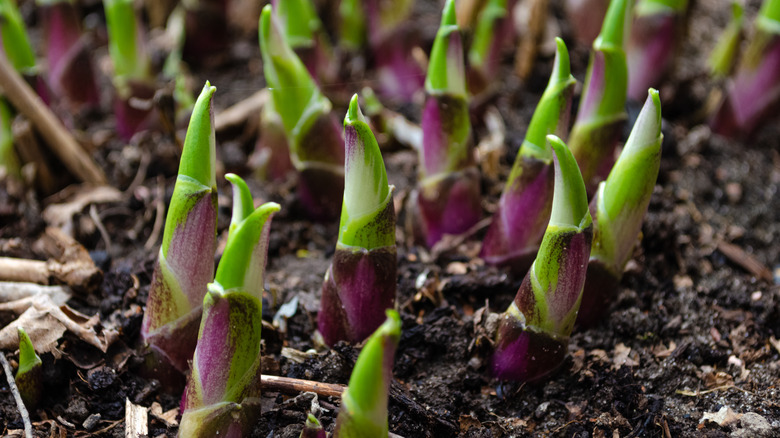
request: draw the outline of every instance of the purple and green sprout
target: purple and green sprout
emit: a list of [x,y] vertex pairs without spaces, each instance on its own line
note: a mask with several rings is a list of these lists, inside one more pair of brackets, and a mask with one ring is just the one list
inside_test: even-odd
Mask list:
[[511,10],[515,1],[508,5],[508,0],[488,0],[486,5],[482,8],[477,19],[472,41],[468,53],[468,87],[471,94],[477,94],[486,88],[496,78],[503,51],[514,36]]
[[133,0],[103,0],[109,39],[108,46],[110,56],[113,63],[113,82],[116,92],[114,110],[117,126],[117,132],[122,139],[127,141],[137,132],[145,128],[152,109],[152,101],[155,91],[155,80],[152,74],[150,61],[143,38],[143,28],[136,14]]
[[43,371],[42,362],[40,358],[36,353],[31,340],[26,332],[22,327],[18,327],[19,347],[19,366],[15,377],[15,381],[25,406],[31,409],[35,407],[41,399],[43,388]]
[[554,177],[553,164],[553,152],[545,136],[552,134],[565,138],[567,134],[571,109],[571,101],[576,82],[570,71],[569,53],[562,39],[556,38],[557,51],[550,79],[535,111],[499,201],[498,206],[484,240],[480,257],[490,264],[510,266],[515,273],[524,274],[532,262],[548,223],[552,206]]
[[726,28],[719,38],[708,60],[712,76],[716,78],[720,78],[728,76],[732,71],[737,55],[742,38],[744,19],[744,9],[739,1],[733,1],[731,5],[731,18]]
[[272,0],[273,10],[278,18],[286,40],[288,44],[305,65],[311,76],[321,82],[330,82],[334,79],[336,63],[331,62],[333,58],[332,47],[312,0]]
[[658,86],[672,66],[679,45],[683,40],[687,16],[688,0],[640,0],[634,8],[634,16],[626,49],[628,70],[628,98],[639,101],[645,97],[648,88],[652,86]]
[[72,0],[36,0],[44,34],[43,38],[46,46],[46,58],[48,65],[48,84],[53,95],[53,99],[65,98],[76,110],[82,107],[98,107],[100,100],[96,77],[93,67],[87,38],[82,32],[80,19]]
[[422,145],[420,156],[418,186],[410,198],[410,206],[417,240],[431,247],[446,234],[462,234],[478,222],[481,216],[480,176],[475,164],[472,146],[462,40],[456,20],[454,0],[448,0],[444,8],[442,20],[433,45],[425,86],[427,95],[422,114]]
[[203,303],[203,312],[197,344],[192,363],[192,369],[182,403],[184,409],[179,431],[180,437],[239,437],[248,435],[260,411],[260,395],[262,304],[263,280],[267,257],[271,217],[281,207],[274,203],[266,203],[255,209],[251,193],[243,180],[233,173],[225,176],[233,185],[233,213],[226,245],[214,282],[209,284]]
[[313,414],[308,414],[304,427],[298,438],[327,438],[327,434],[320,423],[317,419]]
[[576,41],[579,45],[586,46],[591,45],[598,35],[604,20],[610,1],[611,0],[564,0],[564,7],[569,25],[570,25]]
[[181,372],[186,371],[196,345],[203,301],[209,282],[213,279],[216,244],[217,209],[215,134],[213,124],[212,98],[216,89],[207,82],[195,105],[185,139],[178,175],[169,207],[165,225],[162,244],[154,271],[141,330],[145,342],[151,347],[153,367],[157,373],[166,373],[166,362]]
[[316,220],[325,220],[337,217],[341,207],[344,185],[344,147],[340,128],[331,113],[331,103],[322,93],[302,62],[287,43],[281,28],[272,13],[272,5],[265,5],[260,20],[259,35],[265,78],[270,90],[270,99],[267,104],[273,106],[280,118],[287,140],[291,161],[298,173],[299,180],[297,186],[299,200],[310,217]]
[[610,3],[601,32],[594,42],[576,120],[569,137],[568,145],[578,163],[589,192],[594,191],[599,182],[606,177],[614,162],[614,153],[627,117],[625,109],[628,78],[626,55],[624,49],[624,35],[629,13],[630,0],[615,0]]
[[321,308],[318,317],[318,329],[329,346],[340,340],[357,343],[369,336],[381,323],[385,310],[394,306],[396,293],[397,271],[395,236],[396,219],[392,195],[393,187],[389,186],[383,160],[376,140],[359,107],[358,96],[354,94],[344,121],[344,128],[346,156],[345,165],[345,187],[337,246],[332,263],[326,274],[322,289]]
[[658,90],[650,89],[644,106],[618,159],[606,180],[601,183],[590,205],[594,223],[594,238],[587,270],[587,275],[577,323],[583,326],[589,326],[599,321],[609,307],[613,299],[627,262],[631,258],[656,181],[660,166],[661,146],[663,137],[661,133],[661,105]]
[[392,372],[394,357],[401,336],[401,322],[399,314],[394,310],[387,310],[385,320],[366,342],[356,362],[347,388],[342,395],[342,401],[333,435],[334,438],[388,438],[388,406],[389,388],[392,381]]
[[714,131],[720,134],[732,136],[740,134],[749,135],[768,117],[776,115],[776,110],[780,104],[780,0],[765,0],[754,23],[755,28],[752,37],[744,51],[734,74],[727,83],[725,97],[711,123]]
[[505,380],[532,381],[544,377],[558,368],[565,358],[569,338],[576,320],[586,276],[587,263],[590,253],[593,234],[593,222],[589,211],[585,186],[575,159],[564,143],[557,136],[549,135],[548,139],[554,152],[555,179],[553,202],[550,219],[536,258],[524,279],[510,307],[504,312],[499,321],[491,370],[495,377]]

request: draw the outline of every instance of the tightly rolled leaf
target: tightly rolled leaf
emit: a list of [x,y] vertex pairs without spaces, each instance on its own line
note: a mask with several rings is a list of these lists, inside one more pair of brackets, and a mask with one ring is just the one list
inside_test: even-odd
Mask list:
[[417,239],[430,247],[440,240],[444,234],[461,234],[476,224],[481,215],[481,203],[479,174],[474,164],[465,77],[465,69],[460,31],[456,23],[454,1],[448,0],[445,6],[441,23],[432,49],[425,87],[427,96],[421,119],[423,142],[420,152],[419,179],[417,188],[410,198],[412,215]]
[[557,369],[565,357],[568,341],[576,319],[585,280],[587,261],[590,254],[593,228],[584,183],[576,163],[570,151],[557,137],[550,135],[548,139],[555,153],[555,177],[554,196],[551,217],[537,256],[521,285],[513,302],[500,319],[496,339],[496,346],[491,367],[493,375],[500,379],[526,381],[540,379]]
[[162,244],[153,275],[141,331],[144,339],[158,360],[169,363],[183,373],[187,368],[195,347],[203,300],[208,284],[213,279],[214,265],[213,255],[216,249],[217,194],[215,170],[216,161],[215,138],[213,123],[212,97],[216,89],[207,82],[195,105],[186,136],[178,175],[167,215]]
[[708,58],[711,74],[716,77],[724,77],[730,74],[733,68],[738,52],[742,37],[744,17],[744,9],[740,2],[734,0],[731,5],[731,18],[728,25],[719,38],[715,47]]
[[78,109],[83,105],[94,107],[99,105],[99,94],[95,75],[87,41],[82,34],[80,21],[73,3],[67,0],[37,0],[38,10],[41,18],[46,48],[46,57],[48,65],[48,82],[54,97],[66,99]]
[[332,263],[326,274],[322,289],[321,308],[318,317],[318,328],[328,346],[340,340],[356,343],[362,341],[374,331],[381,322],[386,309],[393,307],[396,293],[396,277],[397,267],[395,237],[395,214],[392,196],[393,187],[388,185],[386,171],[377,142],[360,109],[356,94],[352,99],[344,124],[346,150],[345,173],[346,181],[338,241]]
[[634,18],[626,50],[628,70],[628,97],[637,101],[645,97],[648,88],[652,86],[657,87],[673,64],[679,42],[683,40],[687,15],[688,0],[641,0],[634,9]]
[[596,323],[609,307],[636,242],[656,181],[660,165],[661,146],[663,137],[661,133],[661,106],[658,91],[650,88],[645,105],[639,115],[625,146],[606,181],[601,183],[590,207],[594,220],[594,236],[583,296],[577,323],[586,326]]
[[31,409],[35,408],[40,401],[43,390],[43,371],[42,362],[40,358],[36,353],[31,340],[25,330],[21,326],[18,327],[19,345],[19,366],[15,378],[15,382],[18,388],[23,401],[26,407]]
[[388,395],[391,382],[394,356],[400,339],[401,329],[400,315],[394,310],[387,310],[385,322],[368,339],[356,362],[347,388],[342,395],[342,402],[333,434],[333,438],[388,438]]
[[298,194],[300,200],[310,217],[316,220],[324,220],[336,217],[340,210],[344,184],[343,164],[344,158],[343,140],[337,122],[331,117],[331,103],[321,92],[301,61],[288,45],[276,20],[272,15],[272,6],[266,5],[260,19],[259,37],[266,81],[271,91],[273,105],[281,119],[288,141],[292,163],[299,173]]
[[557,52],[551,77],[531,120],[523,143],[519,151],[503,191],[496,211],[483,243],[481,257],[490,264],[510,266],[517,274],[523,274],[533,260],[548,223],[552,206],[554,177],[553,166],[553,153],[545,138],[550,133],[564,138],[567,134],[572,98],[576,82],[571,74],[568,51],[562,39],[556,38]]
[[624,123],[627,117],[624,107],[626,99],[628,78],[626,56],[624,50],[624,28],[627,22],[630,2],[626,0],[615,0],[610,3],[601,32],[594,42],[582,95],[575,123],[570,134],[568,144],[579,165],[589,193],[596,189],[597,184],[605,178],[614,161],[613,155]]
[[741,58],[735,74],[727,84],[726,96],[711,123],[713,130],[722,135],[732,136],[741,134],[750,135],[767,118],[776,115],[776,110],[780,102],[780,0],[765,0],[755,21],[755,31]]
[[366,44],[367,36],[367,26],[365,13],[362,0],[342,0],[339,4],[339,45],[344,49],[355,52],[362,50]]
[[333,63],[333,51],[328,37],[317,13],[315,6],[311,0],[273,0],[272,5],[279,19],[286,41],[307,68],[311,76],[325,83],[332,82],[336,75],[335,63]]
[[266,263],[271,217],[279,208],[279,204],[267,203],[255,209],[250,192],[243,180],[229,173],[226,177],[233,185],[233,197],[234,209],[227,242],[214,282],[208,285],[208,292],[205,297],[197,347],[193,358],[192,369],[182,403],[184,410],[179,430],[179,437],[247,436],[260,412],[260,378],[263,277]]
[[150,61],[145,47],[142,26],[136,15],[132,0],[103,0],[109,39],[108,49],[114,68],[113,82],[117,95],[113,105],[119,137],[127,141],[137,132],[145,128],[152,107],[151,102],[155,92],[154,79],[151,72]]
[[468,79],[469,91],[473,94],[477,94],[483,90],[495,79],[501,59],[502,52],[514,37],[514,33],[511,12],[514,6],[514,0],[509,6],[507,0],[489,0],[480,13],[474,32],[473,39],[468,52],[468,62],[469,66]]
[[300,438],[327,438],[327,434],[315,416],[311,414],[308,414],[304,427],[299,437]]

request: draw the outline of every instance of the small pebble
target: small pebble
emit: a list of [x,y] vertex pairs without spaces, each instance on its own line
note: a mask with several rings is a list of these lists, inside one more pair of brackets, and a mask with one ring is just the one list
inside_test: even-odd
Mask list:
[[729,202],[733,204],[737,204],[741,200],[743,192],[742,186],[739,183],[733,182],[726,184],[726,194]]
[[97,425],[101,418],[101,414],[97,413],[91,415],[84,421],[82,425],[86,431],[92,431]]

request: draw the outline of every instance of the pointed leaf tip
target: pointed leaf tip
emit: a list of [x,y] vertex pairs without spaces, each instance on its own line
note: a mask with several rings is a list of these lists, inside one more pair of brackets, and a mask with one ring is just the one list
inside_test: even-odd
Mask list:
[[179,175],[184,175],[192,178],[207,187],[216,187],[216,176],[215,171],[216,157],[215,134],[213,124],[213,118],[212,101],[216,88],[207,81],[204,86],[194,106],[185,138],[184,146],[180,162]]
[[354,123],[357,121],[364,121],[363,115],[359,105],[359,100],[358,95],[356,92],[351,99],[350,102],[345,120],[345,125]]
[[19,357],[19,366],[16,375],[25,373],[37,365],[43,363],[36,353],[30,337],[23,328],[24,327],[18,326],[19,348],[20,352]]
[[629,23],[628,17],[630,10],[628,0],[611,0],[605,17],[603,23],[601,31],[598,37],[594,43],[594,48],[606,49],[610,47],[619,48],[623,47],[624,36],[626,24]]
[[455,5],[455,0],[447,0],[444,7],[442,16],[441,27],[454,25],[455,27],[457,24],[457,17]]
[[588,201],[584,182],[580,170],[574,157],[569,149],[561,139],[554,135],[547,135],[547,139],[555,153],[555,180],[550,225],[579,228],[584,225],[583,220],[588,212]]
[[233,188],[233,213],[231,219],[230,232],[242,221],[248,217],[254,210],[254,201],[250,191],[245,181],[237,175],[232,173],[229,173],[224,176],[231,184]]
[[567,47],[564,42],[560,37],[556,37],[556,54],[554,62],[553,70],[551,77],[557,78],[560,81],[567,81],[571,75],[570,59]]

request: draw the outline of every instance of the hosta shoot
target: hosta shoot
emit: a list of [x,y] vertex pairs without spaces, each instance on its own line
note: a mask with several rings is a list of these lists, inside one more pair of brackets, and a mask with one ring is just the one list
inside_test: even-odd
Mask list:
[[765,0],[754,23],[754,32],[743,53],[734,75],[727,83],[725,97],[711,124],[714,131],[723,135],[751,135],[767,118],[777,115],[776,109],[780,101],[780,0]]
[[446,234],[462,234],[480,219],[481,211],[480,178],[474,163],[465,76],[465,69],[461,36],[456,21],[454,1],[448,0],[445,5],[440,27],[433,44],[425,86],[427,96],[422,115],[422,147],[420,151],[419,176],[418,185],[410,200],[416,236],[418,240],[431,247]]
[[217,197],[215,168],[216,164],[215,134],[213,124],[212,98],[216,89],[207,82],[195,105],[185,139],[178,175],[169,207],[163,235],[163,242],[156,262],[141,330],[144,340],[151,348],[154,362],[161,368],[167,363],[183,373],[187,368],[195,347],[204,296],[209,282],[213,279],[216,244]]
[[659,171],[662,139],[661,128],[661,106],[658,90],[650,89],[646,102],[617,161],[605,182],[601,183],[591,203],[590,209],[594,219],[594,238],[580,311],[577,322],[585,326],[596,323],[609,307],[638,237],[641,227]]
[[43,375],[42,362],[40,358],[36,353],[31,340],[25,330],[21,326],[18,327],[19,345],[19,366],[15,377],[15,381],[23,401],[26,407],[33,408],[40,402],[43,391]]
[[179,437],[248,436],[260,412],[260,377],[263,280],[267,256],[271,218],[280,208],[278,204],[266,203],[255,209],[251,194],[244,181],[236,175],[230,174],[225,177],[233,184],[233,213],[226,246],[219,265],[214,282],[209,284],[203,304],[203,315],[187,387],[182,403],[184,410],[179,429]]
[[304,427],[299,437],[300,438],[327,438],[327,434],[320,423],[314,415],[308,414]]
[[514,5],[508,5],[508,0],[489,0],[478,16],[471,45],[468,51],[469,74],[468,78],[469,90],[472,94],[477,94],[496,78],[497,71],[501,60],[502,50],[514,36],[511,9]]
[[578,163],[589,192],[593,191],[599,182],[605,178],[613,163],[614,152],[627,116],[624,107],[626,102],[628,77],[624,41],[628,19],[630,0],[615,0],[610,3],[601,32],[594,42],[576,120],[569,137],[568,144]]
[[287,43],[282,30],[273,14],[271,5],[265,5],[260,19],[259,36],[266,81],[271,92],[273,104],[280,118],[288,140],[291,160],[299,175],[297,188],[300,201],[311,218],[321,220],[337,217],[340,210],[343,191],[343,172],[344,152],[341,131],[331,114],[331,103],[321,92],[304,65]]
[[336,426],[333,434],[334,438],[384,438],[388,437],[388,405],[389,389],[392,379],[392,369],[394,357],[401,335],[401,322],[399,314],[394,310],[386,310],[387,317],[383,324],[376,330],[366,342],[356,362],[347,388],[342,395],[342,403],[336,422]]
[[36,72],[36,65],[35,54],[32,48],[23,19],[17,7],[15,0],[0,0],[0,40],[6,56],[13,67],[19,72],[25,75],[34,75]]
[[678,50],[678,46],[684,37],[688,5],[688,0],[640,0],[634,8],[634,18],[626,49],[628,68],[628,98],[639,101],[644,98],[649,87],[658,86],[671,67]]
[[322,289],[321,310],[318,316],[318,328],[327,344],[333,345],[340,340],[356,343],[362,341],[374,331],[381,322],[386,309],[393,307],[396,293],[396,278],[395,211],[392,197],[393,187],[388,185],[385,167],[377,142],[358,105],[358,95],[353,95],[344,123],[346,157],[345,166],[345,187],[338,241],[332,263],[326,274]]
[[496,211],[483,243],[481,257],[490,264],[508,265],[517,273],[523,274],[533,260],[548,223],[552,206],[554,177],[553,164],[553,152],[546,138],[549,133],[566,138],[570,114],[571,102],[576,82],[570,71],[569,53],[562,39],[556,38],[557,51],[553,69],[547,86],[537,106],[503,191]]
[[733,1],[731,5],[731,18],[728,25],[719,38],[715,47],[711,53],[708,61],[712,75],[716,77],[726,77],[731,73],[738,54],[740,44],[742,40],[742,36],[744,19],[744,9],[739,1]]
[[286,41],[295,52],[307,68],[310,74],[321,81],[330,82],[334,79],[334,70],[332,62],[332,49],[327,35],[312,0],[273,0],[272,5],[283,30]]
[[553,204],[549,223],[536,258],[524,279],[512,303],[500,318],[491,368],[494,377],[505,380],[530,381],[540,379],[557,369],[564,360],[567,350],[568,339],[573,329],[581,298],[591,246],[593,226],[584,183],[574,157],[563,142],[557,136],[549,135],[548,139],[554,151],[555,179]]

